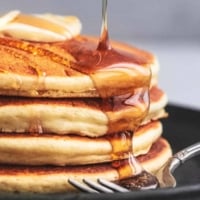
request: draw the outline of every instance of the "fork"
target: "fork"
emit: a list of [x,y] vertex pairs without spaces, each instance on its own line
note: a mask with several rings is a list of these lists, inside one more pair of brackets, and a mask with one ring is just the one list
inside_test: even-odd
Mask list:
[[194,144],[187,147],[173,155],[161,168],[156,174],[157,179],[159,180],[160,186],[162,188],[171,187],[175,187],[176,185],[176,180],[174,176],[173,177],[173,173],[177,167],[181,166],[183,164],[188,160],[198,155],[200,155],[200,142],[198,142]]
[[73,186],[79,190],[83,192],[92,193],[108,193],[121,192],[121,193],[125,192],[129,192],[129,190],[110,181],[103,179],[97,179],[97,181],[87,179],[83,179],[82,182],[82,183],[73,179],[68,179],[68,182]]
[[[175,169],[185,162],[185,161],[190,159],[198,155],[200,155],[200,142],[198,142],[194,144],[190,146],[189,146],[178,152],[168,160],[164,166],[157,172],[156,177],[159,181],[160,187],[175,187],[176,185],[176,181],[172,173],[176,170]],[[97,181],[90,180],[86,179],[83,179],[82,182],[74,180],[75,179],[68,179],[69,184],[70,184],[79,190],[83,192],[92,193],[106,193],[123,192],[127,192],[131,191],[110,181],[103,179],[97,179]]]

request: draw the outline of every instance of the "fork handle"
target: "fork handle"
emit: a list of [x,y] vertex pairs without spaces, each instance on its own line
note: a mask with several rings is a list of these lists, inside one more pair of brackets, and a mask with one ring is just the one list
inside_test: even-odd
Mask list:
[[173,172],[175,169],[186,161],[198,155],[200,155],[200,142],[198,142],[194,144],[190,146],[189,146],[178,152],[172,157],[172,159],[170,167],[170,171]]

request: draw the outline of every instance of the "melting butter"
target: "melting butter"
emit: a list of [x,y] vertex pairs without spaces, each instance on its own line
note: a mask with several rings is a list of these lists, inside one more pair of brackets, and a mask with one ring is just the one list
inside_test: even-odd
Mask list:
[[21,11],[11,11],[5,15],[0,18],[0,34],[4,36],[8,36],[20,39],[39,42],[48,42],[61,41],[65,40],[70,39],[80,34],[82,26],[80,20],[75,16],[62,16],[50,14],[38,15],[26,15],[19,12]]

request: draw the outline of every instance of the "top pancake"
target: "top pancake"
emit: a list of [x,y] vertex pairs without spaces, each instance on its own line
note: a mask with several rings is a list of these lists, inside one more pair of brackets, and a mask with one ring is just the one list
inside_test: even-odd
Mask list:
[[155,84],[158,67],[157,61],[154,55],[150,53],[121,43],[113,42],[111,50],[104,52],[96,51],[98,40],[94,38],[86,36],[78,36],[70,40],[60,42],[42,43],[31,42],[5,37],[0,37],[0,51],[1,55],[0,66],[0,95],[12,95],[34,97],[107,97],[125,94],[132,92],[137,88],[148,87],[150,79],[150,68],[152,71],[152,78],[151,85]]

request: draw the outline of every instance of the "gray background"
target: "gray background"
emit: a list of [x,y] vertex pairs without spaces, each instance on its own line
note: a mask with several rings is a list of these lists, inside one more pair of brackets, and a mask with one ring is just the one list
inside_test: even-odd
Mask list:
[[[109,22],[110,38],[118,40],[136,45],[141,48],[144,48],[153,52],[158,56],[161,67],[159,79],[160,85],[168,94],[170,102],[188,106],[194,108],[200,109],[200,34],[200,0],[108,0],[109,6]],[[16,9],[29,13],[40,13],[49,12],[57,14],[76,15],[81,19],[83,26],[82,33],[87,34],[99,35],[101,23],[101,0],[14,0],[1,0],[0,5],[0,13],[4,13],[11,10]]]

